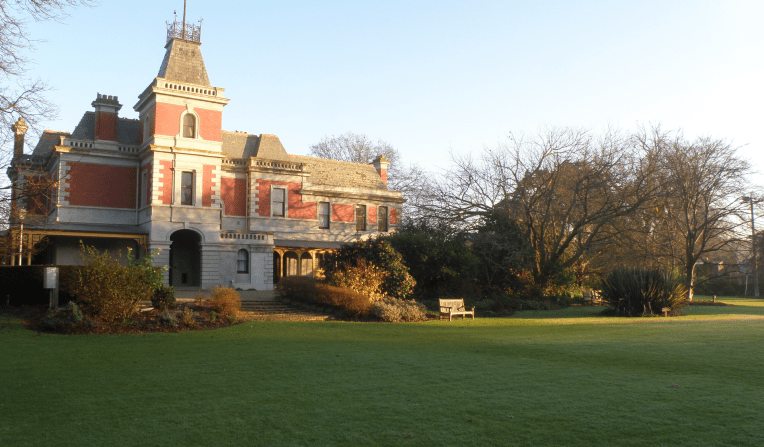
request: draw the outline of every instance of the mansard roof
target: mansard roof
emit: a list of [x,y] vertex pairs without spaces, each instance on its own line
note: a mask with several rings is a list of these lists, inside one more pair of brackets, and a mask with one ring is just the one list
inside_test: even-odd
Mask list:
[[176,38],[171,38],[165,47],[166,53],[163,60],[157,77],[175,81],[205,86],[211,86],[200,49],[200,43]]
[[33,151],[33,155],[40,156],[47,156],[52,152],[55,146],[60,144],[60,136],[69,136],[71,133],[61,131],[45,130]]
[[276,135],[267,134],[263,134],[259,136],[246,133],[247,132],[235,132],[223,131],[223,151],[229,158],[240,158],[245,159],[251,157],[255,157],[274,160],[291,160],[279,139]]
[[374,167],[370,164],[356,163],[289,154],[285,150],[278,137],[270,134],[254,135],[243,132],[233,132],[223,131],[223,151],[227,157],[237,159],[246,159],[253,157],[275,160],[296,161],[304,164],[306,169],[310,174],[310,182],[319,185],[347,187],[351,185],[364,188],[387,189],[387,187]]
[[311,174],[310,183],[329,186],[340,186],[345,187],[350,186],[366,188],[383,189],[387,190],[387,187],[374,167],[370,164],[356,163],[327,159],[296,155],[290,155],[290,159],[300,161],[306,165],[306,170]]
[[[117,141],[121,143],[130,144],[139,144],[140,123],[136,120],[124,118],[118,118],[117,125]],[[81,120],[72,133],[71,136],[76,139],[93,140],[95,137],[95,113],[91,111],[87,111],[83,116]]]

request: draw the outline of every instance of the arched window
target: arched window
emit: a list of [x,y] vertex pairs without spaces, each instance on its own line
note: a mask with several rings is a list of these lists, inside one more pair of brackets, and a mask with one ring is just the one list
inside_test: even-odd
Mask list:
[[196,121],[195,117],[190,113],[186,113],[183,118],[183,138],[195,138],[196,134]]
[[248,258],[249,258],[247,250],[242,249],[238,251],[237,258],[237,273],[249,273],[248,266]]

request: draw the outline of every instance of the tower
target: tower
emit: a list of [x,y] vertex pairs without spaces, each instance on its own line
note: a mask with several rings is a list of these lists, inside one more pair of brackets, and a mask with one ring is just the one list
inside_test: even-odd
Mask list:
[[214,87],[210,84],[200,47],[201,24],[197,25],[176,21],[167,24],[166,52],[157,76],[141,95],[133,108],[138,112],[141,125],[141,144],[218,152],[222,152],[222,110],[229,100],[223,97],[224,88]]

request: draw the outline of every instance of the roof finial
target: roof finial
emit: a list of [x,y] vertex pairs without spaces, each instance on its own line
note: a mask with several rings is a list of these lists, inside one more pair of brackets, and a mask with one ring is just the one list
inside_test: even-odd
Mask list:
[[184,0],[183,20],[183,30],[182,35],[184,40],[186,39],[185,34],[185,28],[186,16],[186,12],[187,0]]

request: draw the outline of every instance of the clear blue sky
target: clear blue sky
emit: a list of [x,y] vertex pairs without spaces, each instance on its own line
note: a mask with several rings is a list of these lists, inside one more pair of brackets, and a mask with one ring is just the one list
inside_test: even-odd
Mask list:
[[[758,168],[764,163],[764,137],[761,111],[764,106],[764,2],[758,1],[457,1],[377,1],[265,2],[189,0],[188,21],[204,18],[201,48],[212,85],[225,88],[231,101],[224,111],[223,129],[278,134],[289,153],[303,154],[324,136],[351,131],[386,140],[400,150],[405,161],[422,165],[445,164],[450,152],[476,152],[500,142],[510,131],[531,133],[543,126],[583,126],[598,130],[610,125],[630,131],[639,125],[661,124],[668,129],[683,128],[687,136],[709,135],[731,139]],[[137,118],[132,108],[138,96],[156,75],[164,53],[165,22],[183,9],[183,0],[102,1],[101,7],[75,10],[65,24],[48,23],[31,27],[35,37],[46,39],[33,55],[37,71],[57,89],[49,95],[61,108],[59,119],[45,127],[70,132],[98,93],[120,96],[123,117]]]

